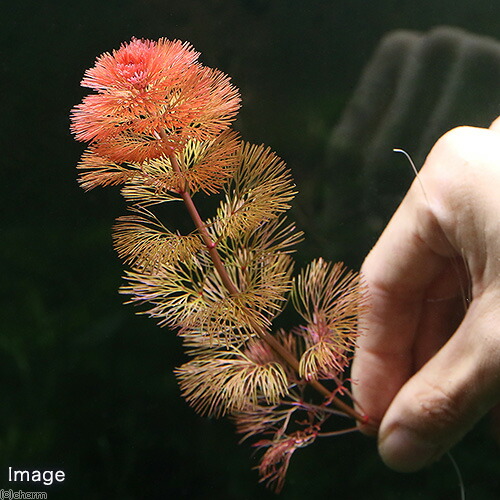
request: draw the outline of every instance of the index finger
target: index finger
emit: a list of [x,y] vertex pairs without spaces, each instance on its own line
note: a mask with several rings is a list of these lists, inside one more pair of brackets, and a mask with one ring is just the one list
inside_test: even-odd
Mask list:
[[354,396],[362,411],[366,413],[375,424],[379,423],[394,396],[413,373],[415,368],[414,343],[422,313],[425,307],[429,288],[440,279],[447,267],[453,251],[442,233],[417,178],[377,243],[364,262],[362,272],[368,288],[370,304],[360,319],[360,329],[367,334],[360,336],[351,376],[357,383],[353,388]]

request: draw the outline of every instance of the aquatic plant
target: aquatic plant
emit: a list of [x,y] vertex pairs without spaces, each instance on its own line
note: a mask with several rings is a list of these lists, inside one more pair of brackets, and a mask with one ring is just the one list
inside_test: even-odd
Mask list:
[[[358,313],[366,304],[361,278],[341,263],[330,264],[319,257],[294,277],[292,253],[303,234],[285,217],[296,191],[286,164],[266,146],[245,143],[231,127],[240,105],[240,94],[224,73],[201,64],[191,44],[163,39],[153,41],[134,38],[113,52],[102,54],[85,74],[81,84],[94,91],[71,111],[71,128],[77,140],[89,143],[78,166],[80,184],[86,191],[99,186],[122,185],[121,192],[129,206],[129,214],[118,218],[114,230],[114,246],[128,268],[121,292],[131,297],[127,302],[144,305],[144,312],[181,336],[190,360],[175,370],[184,398],[199,414],[218,417],[230,415],[243,439],[254,439],[254,446],[263,451],[258,470],[262,481],[280,492],[293,453],[320,438],[357,429],[354,422],[343,428],[330,421],[339,415],[365,424],[368,419],[353,408],[345,371],[356,345]],[[300,316],[300,324],[288,330],[272,326],[289,302]],[[191,230],[182,232],[175,225],[180,205],[193,222]],[[217,208],[208,217],[200,214],[199,203],[217,197]]]

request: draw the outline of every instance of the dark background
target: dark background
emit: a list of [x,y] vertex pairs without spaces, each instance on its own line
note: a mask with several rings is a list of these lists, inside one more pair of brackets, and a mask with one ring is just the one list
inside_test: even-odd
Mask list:
[[[189,40],[202,54],[202,62],[230,74],[242,93],[243,105],[236,126],[246,140],[269,145],[291,166],[300,191],[294,212],[303,230],[313,226],[318,205],[314,185],[336,182],[323,176],[327,141],[378,42],[387,32],[402,28],[422,30],[445,24],[464,28],[474,33],[500,37],[500,5],[498,0],[379,1],[217,0],[34,1],[2,2],[1,18],[0,99],[1,188],[0,415],[0,487],[49,492],[49,499],[274,498],[263,486],[257,484],[256,460],[247,444],[240,445],[230,422],[199,418],[182,400],[171,369],[183,362],[179,339],[144,316],[137,316],[118,294],[123,269],[112,248],[111,225],[125,209],[116,188],[85,193],[77,186],[75,166],[83,149],[69,134],[69,110],[85,95],[78,82],[99,53],[117,48],[132,36]],[[400,475],[387,470],[378,459],[374,442],[357,434],[319,442],[295,454],[281,498],[408,499],[459,499],[456,473],[447,459],[418,474]],[[500,499],[500,457],[485,418],[453,452],[462,472],[468,499]],[[350,252],[341,241],[352,241],[350,225],[340,219],[333,236],[310,234],[300,248],[299,261],[322,255],[342,259],[357,268],[377,235],[361,239]],[[65,471],[65,483],[48,487],[7,482],[8,467]],[[345,209],[363,203],[353,192]],[[492,116],[498,113],[499,102],[492,103]]]

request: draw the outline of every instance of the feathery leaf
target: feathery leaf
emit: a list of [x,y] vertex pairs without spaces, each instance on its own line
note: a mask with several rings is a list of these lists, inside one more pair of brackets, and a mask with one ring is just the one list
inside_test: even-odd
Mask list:
[[233,236],[256,227],[263,222],[271,219],[290,208],[289,202],[293,199],[295,192],[290,173],[283,161],[268,148],[247,143],[243,143],[238,155],[238,163],[232,179],[225,188],[225,197],[218,208],[216,217],[208,222],[206,226],[213,225],[217,234]]
[[292,294],[292,301],[296,309],[308,323],[300,329],[301,335],[305,338],[306,350],[300,359],[300,375],[309,380],[324,377],[329,378],[338,375],[345,367],[349,359],[349,355],[354,350],[357,334],[357,322],[358,314],[365,303],[364,290],[358,274],[351,271],[347,271],[343,263],[330,264],[321,259],[316,259],[295,279]]
[[240,410],[250,404],[255,404],[261,397],[268,403],[275,403],[288,391],[288,383],[285,371],[281,365],[269,351],[265,358],[255,356],[252,350],[256,345],[263,349],[271,350],[267,345],[262,345],[262,341],[252,341],[244,348],[226,347],[198,349],[193,352],[198,353],[193,360],[181,366],[175,372],[179,381],[183,396],[194,409],[199,413],[217,417]]
[[169,231],[148,209],[137,206],[132,208],[133,215],[119,217],[114,228],[114,245],[120,258],[126,263],[134,267],[140,268],[145,271],[157,270],[160,264],[166,265],[180,260],[184,261],[203,248],[203,242],[195,232],[185,236]]
[[123,184],[140,173],[140,168],[136,165],[119,164],[96,152],[95,148],[91,147],[84,152],[80,161],[76,168],[82,171],[79,173],[79,182],[83,189],[87,191],[98,186],[109,186]]

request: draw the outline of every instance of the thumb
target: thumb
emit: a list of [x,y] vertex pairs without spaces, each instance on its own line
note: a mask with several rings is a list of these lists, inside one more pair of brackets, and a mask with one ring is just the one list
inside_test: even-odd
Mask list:
[[493,121],[489,128],[492,130],[499,131],[500,133],[500,116]]
[[500,333],[498,329],[500,324],[499,300],[493,296],[486,297],[487,293],[473,301],[460,327],[440,351],[403,386],[392,402],[381,423],[379,434],[379,452],[383,460],[390,468],[402,472],[413,472],[438,459],[470,429],[478,419],[486,413],[500,397]]

